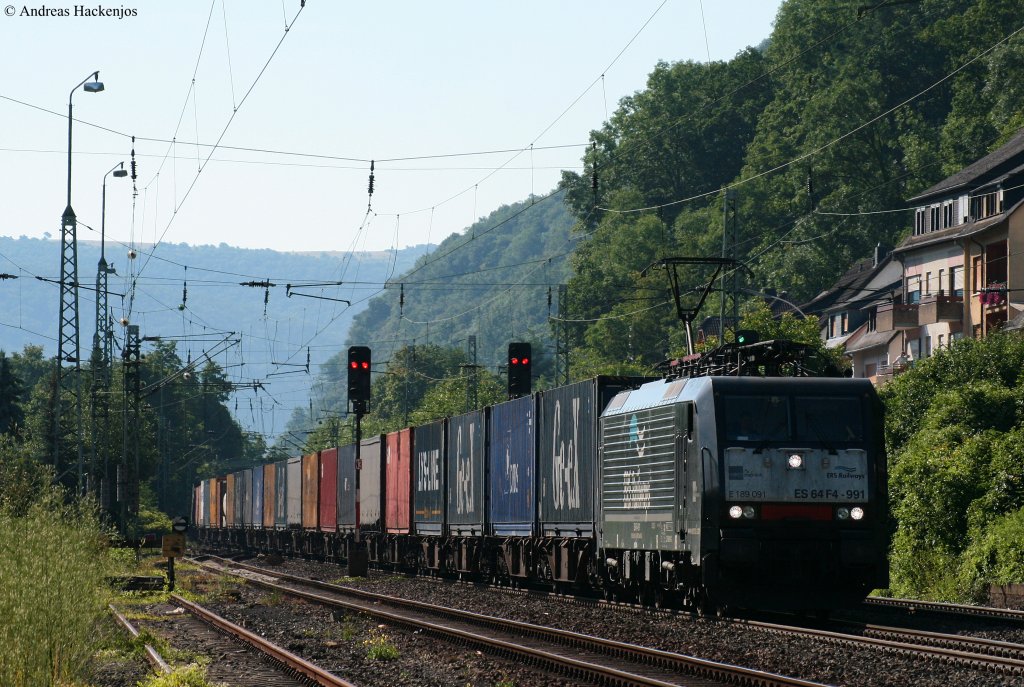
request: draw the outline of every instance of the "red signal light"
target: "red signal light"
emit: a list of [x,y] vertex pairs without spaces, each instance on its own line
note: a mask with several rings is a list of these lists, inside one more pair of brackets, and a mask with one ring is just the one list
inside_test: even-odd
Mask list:
[[510,361],[512,365],[516,365],[519,364],[519,359],[515,357],[512,357]]
[[525,365],[529,363],[529,359],[524,357],[522,360],[522,364]]
[[362,369],[366,370],[370,368],[370,366],[369,362],[365,361],[364,361],[361,363]]
[[356,369],[358,368],[358,364],[356,361],[352,361],[350,365],[350,366],[352,369]]

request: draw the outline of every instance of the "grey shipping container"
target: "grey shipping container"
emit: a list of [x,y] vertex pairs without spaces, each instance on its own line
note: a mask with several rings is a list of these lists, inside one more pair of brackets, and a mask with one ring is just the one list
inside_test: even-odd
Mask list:
[[337,527],[340,532],[353,532],[356,525],[355,480],[356,475],[355,464],[355,444],[349,444],[338,449],[337,492]]
[[283,529],[287,527],[287,481],[287,460],[283,460],[275,463],[275,495],[274,502],[275,506],[274,525],[276,529]]
[[358,469],[360,490],[359,497],[359,526],[360,532],[368,534],[384,532],[384,512],[383,508],[385,469],[384,457],[385,443],[383,435],[377,435],[371,438],[363,440],[360,444],[360,452]]
[[488,466],[489,500],[488,505],[490,534],[497,536],[528,536],[533,535],[536,517],[536,402],[534,396],[527,396],[490,407]]
[[545,391],[539,394],[538,447],[539,514],[541,533],[547,536],[591,536],[594,530],[595,518],[595,479],[597,464],[597,444],[598,420],[605,406],[620,391],[637,387],[650,379],[602,376],[574,384]]
[[302,461],[301,457],[287,459],[287,527],[302,527],[302,506],[301,502],[302,484]]
[[264,475],[262,465],[251,469],[252,479],[251,500],[252,504],[251,517],[247,524],[251,527],[256,528],[261,528],[263,520],[264,501],[263,490]]
[[253,495],[252,483],[253,475],[253,470],[250,468],[240,472],[242,500],[242,508],[239,519],[239,524],[244,527],[252,527]]
[[486,410],[477,410],[448,419],[447,477],[448,475],[446,513],[448,534],[466,536],[483,534],[486,516],[486,439],[485,428]]
[[446,448],[446,422],[442,420],[414,429],[413,490],[414,525],[416,533],[427,535],[441,535],[444,524],[444,500],[446,477],[445,466]]

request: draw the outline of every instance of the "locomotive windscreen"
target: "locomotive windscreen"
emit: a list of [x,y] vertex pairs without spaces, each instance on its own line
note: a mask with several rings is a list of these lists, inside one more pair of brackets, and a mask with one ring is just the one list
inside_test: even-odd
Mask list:
[[722,403],[726,442],[778,442],[797,441],[828,445],[863,441],[864,435],[861,398],[850,396],[807,397],[790,397],[781,395],[725,396]]
[[724,490],[727,501],[794,503],[866,503],[869,498],[869,447],[865,442],[865,404],[863,398],[854,395],[798,394],[722,394],[719,399],[719,412],[724,422]]
[[722,407],[725,414],[725,433],[727,441],[784,441],[790,438],[789,404],[787,397],[778,395],[760,395],[756,396],[730,396],[723,399]]

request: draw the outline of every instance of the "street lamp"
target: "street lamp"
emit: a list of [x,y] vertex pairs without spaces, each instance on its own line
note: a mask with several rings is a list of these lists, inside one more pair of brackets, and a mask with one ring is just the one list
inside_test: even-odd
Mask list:
[[61,265],[58,348],[54,408],[54,464],[59,477],[63,475],[60,469],[60,442],[61,393],[67,382],[62,373],[63,362],[75,362],[75,380],[73,390],[76,408],[77,464],[77,492],[81,495],[84,490],[84,450],[82,414],[77,265],[77,220],[71,204],[71,181],[73,108],[72,99],[75,92],[81,85],[87,93],[101,92],[104,88],[103,83],[98,81],[99,72],[95,71],[70,90],[68,110],[68,151],[67,204],[62,216],[61,249]]
[[[96,303],[92,358],[93,374],[93,402],[91,406],[92,450],[91,468],[94,472],[100,468],[97,461],[98,439],[98,423],[101,416],[105,421],[108,416],[107,407],[109,403],[108,393],[111,381],[110,374],[112,343],[111,321],[108,312],[108,275],[115,270],[108,267],[105,257],[105,201],[106,179],[111,173],[116,178],[123,178],[128,175],[121,161],[103,175],[101,215],[101,253],[98,263],[96,282]],[[99,493],[101,503],[105,508],[109,505],[107,495],[103,490],[109,487],[109,470],[106,450],[104,450],[100,474],[102,480]]]

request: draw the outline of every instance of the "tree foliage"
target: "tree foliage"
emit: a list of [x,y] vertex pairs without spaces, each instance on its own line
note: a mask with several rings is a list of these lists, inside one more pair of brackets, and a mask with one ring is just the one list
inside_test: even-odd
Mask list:
[[[991,335],[987,340],[963,340],[925,360],[884,387],[882,397],[887,409],[886,432],[890,455],[890,494],[897,527],[892,552],[893,590],[896,594],[963,600],[982,600],[987,584],[1006,582],[1019,567],[1012,559],[1013,551],[1022,544],[1018,513],[1024,506],[1024,384],[1020,371],[1024,356],[1024,337],[1011,333]],[[1009,535],[1005,541],[994,537],[997,531]]]

